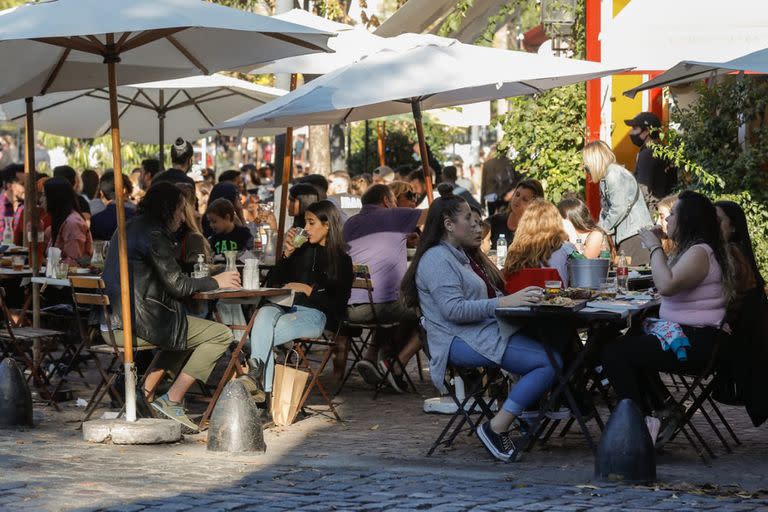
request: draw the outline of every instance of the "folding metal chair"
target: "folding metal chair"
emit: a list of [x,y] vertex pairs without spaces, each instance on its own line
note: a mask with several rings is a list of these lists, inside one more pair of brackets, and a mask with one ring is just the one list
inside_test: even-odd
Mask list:
[[[101,332],[107,334],[108,342],[103,344],[90,345],[87,334],[83,331],[83,346],[92,354],[97,369],[101,377],[99,384],[94,390],[87,405],[82,423],[88,420],[107,393],[123,408],[124,403],[121,393],[116,389],[115,384],[118,378],[123,375],[123,363],[124,347],[117,344],[110,320],[109,310],[110,302],[105,292],[105,286],[103,280],[99,277],[78,277],[72,276],[70,280],[72,285],[72,294],[76,311],[82,307],[95,307],[99,313],[100,327]],[[150,351],[158,348],[148,344],[147,346],[134,347],[134,351]],[[109,356],[108,363],[104,365],[98,356]],[[82,330],[84,324],[78,322]]]
[[[49,403],[59,410],[54,394],[50,390],[51,378],[57,367],[58,361],[52,354],[63,341],[66,334],[60,331],[30,327],[17,327],[13,325],[13,320],[5,300],[5,289],[0,286],[0,304],[3,316],[4,329],[0,330],[0,344],[3,354],[17,359],[24,364],[29,374],[28,380],[31,379],[40,393]],[[49,374],[42,370],[46,364],[52,365],[53,371]]]
[[[663,372],[675,377],[680,384],[675,383],[667,387],[667,393],[665,409],[671,411],[671,423],[662,431],[655,447],[660,448],[680,434],[682,434],[704,462],[708,463],[708,458],[717,458],[714,452],[693,422],[694,416],[698,413],[702,416],[727,452],[731,453],[732,449],[725,436],[717,426],[710,413],[714,414],[735,444],[739,445],[741,442],[713,399],[712,394],[714,389],[721,348],[729,342],[730,335],[720,328],[715,342],[715,346],[708,362],[703,371],[696,374],[685,372]],[[672,389],[677,389],[681,384],[685,391],[678,399]],[[704,406],[709,404],[710,412]]]
[[[465,431],[470,435],[474,434],[483,422],[492,418],[494,414],[492,409],[494,402],[500,402],[498,397],[487,398],[489,391],[494,385],[509,386],[507,381],[500,372],[494,372],[484,368],[462,368],[449,365],[448,372],[461,378],[464,383],[465,395],[463,399],[459,399],[453,379],[446,375],[445,386],[457,408],[441,432],[428,451],[426,456],[431,456],[439,446],[449,447],[461,432]],[[419,332],[422,342],[422,347],[429,361],[431,357],[426,331],[419,323]],[[469,428],[464,428],[466,424]]]

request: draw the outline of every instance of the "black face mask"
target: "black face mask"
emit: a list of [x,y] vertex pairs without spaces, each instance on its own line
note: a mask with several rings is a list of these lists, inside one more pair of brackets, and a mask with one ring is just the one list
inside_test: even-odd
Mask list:
[[630,134],[630,138],[633,144],[639,147],[643,147],[645,143],[645,140],[641,138],[640,134]]

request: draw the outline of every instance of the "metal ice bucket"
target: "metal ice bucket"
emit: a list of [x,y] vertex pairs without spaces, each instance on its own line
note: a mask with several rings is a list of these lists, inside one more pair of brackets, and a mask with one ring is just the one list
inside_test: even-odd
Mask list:
[[606,278],[608,274],[610,264],[610,260],[606,259],[571,259],[568,261],[569,287],[582,288],[599,289],[602,280]]

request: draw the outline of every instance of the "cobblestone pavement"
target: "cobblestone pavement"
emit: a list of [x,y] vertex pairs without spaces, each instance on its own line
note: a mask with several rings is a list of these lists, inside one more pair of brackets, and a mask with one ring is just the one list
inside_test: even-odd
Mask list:
[[0,430],[0,510],[387,510],[678,510],[768,510],[768,468],[768,446],[765,429],[754,429],[740,409],[724,408],[744,443],[727,455],[710,433],[708,437],[720,456],[705,466],[684,442],[676,439],[658,458],[658,485],[651,487],[609,485],[592,481],[594,458],[575,430],[531,451],[520,463],[504,464],[491,460],[474,437],[460,436],[451,448],[439,450],[430,458],[425,454],[448,418],[421,412],[421,401],[434,393],[429,383],[419,384],[420,395],[384,395],[374,402],[356,379],[339,399],[343,424],[321,415],[311,416],[287,428],[276,428],[266,431],[267,453],[263,455],[216,454],[205,451],[206,434],[185,437],[181,443],[158,446],[117,446],[84,443],[77,428],[82,411],[69,401],[61,413],[36,405],[36,428],[24,430]]

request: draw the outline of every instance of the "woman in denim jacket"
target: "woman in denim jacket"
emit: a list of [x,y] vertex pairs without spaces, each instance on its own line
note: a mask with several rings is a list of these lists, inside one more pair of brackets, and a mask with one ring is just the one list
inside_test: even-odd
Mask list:
[[601,199],[601,211],[598,225],[612,236],[618,253],[623,250],[625,255],[630,256],[632,265],[646,265],[650,262],[648,250],[642,247],[638,234],[639,230],[652,224],[651,216],[636,179],[627,169],[616,163],[616,157],[608,145],[602,141],[595,141],[586,145],[583,150],[584,165],[592,181],[599,184]]

